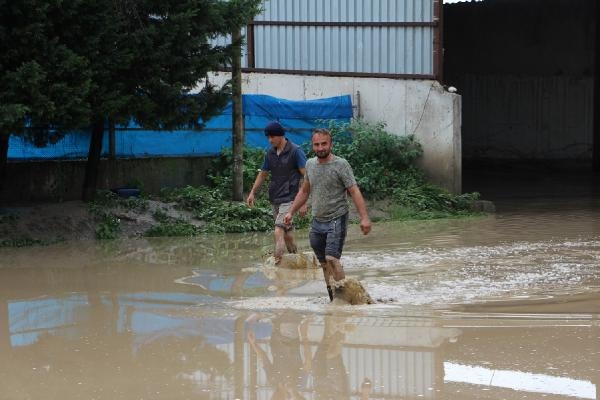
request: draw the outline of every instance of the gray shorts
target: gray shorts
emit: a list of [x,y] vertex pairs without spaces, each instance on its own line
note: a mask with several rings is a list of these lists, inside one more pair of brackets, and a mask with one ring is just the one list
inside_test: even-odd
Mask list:
[[283,228],[286,231],[293,230],[293,224],[287,225],[283,222],[285,214],[287,214],[291,208],[292,201],[280,204],[273,204],[272,207],[273,217],[275,221],[275,226]]

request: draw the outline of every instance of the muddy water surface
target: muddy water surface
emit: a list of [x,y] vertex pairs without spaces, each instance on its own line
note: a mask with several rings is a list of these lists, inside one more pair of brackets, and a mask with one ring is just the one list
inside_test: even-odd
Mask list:
[[[69,243],[46,247],[0,250],[0,399],[322,399],[598,399],[600,375],[600,205],[592,200],[505,202],[494,215],[473,219],[375,224],[372,234],[365,237],[352,225],[343,258],[347,275],[359,278],[378,304],[352,307],[329,304],[320,273],[314,270],[281,270],[264,265],[263,254],[271,246],[271,235],[235,235],[183,239]],[[299,246],[308,251],[307,232],[299,232]]]

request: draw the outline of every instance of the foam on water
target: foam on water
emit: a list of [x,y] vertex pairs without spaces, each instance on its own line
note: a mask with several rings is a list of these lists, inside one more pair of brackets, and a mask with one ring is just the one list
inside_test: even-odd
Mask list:
[[[504,243],[493,246],[472,246],[441,249],[426,247],[407,250],[380,252],[346,252],[342,259],[347,276],[357,278],[376,302],[375,306],[400,307],[427,306],[437,308],[455,305],[487,302],[551,298],[567,295],[573,291],[597,292],[597,268],[600,257],[600,241],[590,240],[560,242],[554,241]],[[286,296],[249,298],[234,304],[237,308],[280,309],[287,308],[310,311],[316,311],[330,306],[320,272],[309,279],[298,277],[297,285],[289,289]]]
[[[564,293],[570,286],[579,290],[587,281],[594,282],[600,253],[600,241],[565,242],[549,241],[532,243],[523,242],[493,246],[462,247],[442,250],[427,248],[407,252],[375,254],[363,253],[359,254],[347,253],[343,259],[347,274],[359,273],[363,276],[362,281],[373,298],[384,299],[399,304],[442,306],[446,304],[469,303],[497,298],[523,298]],[[582,262],[582,254],[586,254],[587,263]],[[599,289],[591,285],[588,290],[594,291]]]

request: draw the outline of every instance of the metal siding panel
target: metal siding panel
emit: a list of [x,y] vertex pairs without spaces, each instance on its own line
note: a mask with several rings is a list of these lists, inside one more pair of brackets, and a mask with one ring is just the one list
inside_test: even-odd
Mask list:
[[301,2],[299,18],[300,21],[306,21],[308,18],[308,12],[309,6],[308,2],[302,1],[304,2]]
[[324,54],[324,49],[328,48],[329,44],[325,42],[325,32],[323,27],[316,27],[315,29],[314,44],[313,49],[314,47],[314,64],[316,70],[324,70],[323,67],[325,65]]
[[279,63],[279,52],[280,42],[278,33],[279,27],[269,27],[269,35],[267,36],[269,39],[269,43],[277,45],[273,46],[270,46],[269,51],[265,52],[266,58],[268,63],[275,66],[275,68],[281,68],[285,67]]
[[415,1],[420,1],[418,0],[405,0],[405,7],[404,5],[405,12],[405,16],[404,16],[406,21],[415,21],[414,11],[415,9]]
[[334,48],[336,50],[339,46],[339,29],[327,29],[327,35],[326,40],[329,45],[324,52],[324,57],[325,63],[329,66],[330,70],[335,71],[337,68],[338,59],[335,56]]
[[363,6],[361,11],[360,20],[361,21],[371,21],[373,20],[372,11],[372,3],[367,0],[363,2]]
[[341,3],[342,0],[332,0],[330,1],[331,7],[331,15],[332,21],[337,22],[344,20],[343,17]]
[[381,28],[379,33],[379,37],[377,46],[378,52],[378,57],[377,60],[379,61],[374,64],[378,65],[377,72],[381,72],[384,71],[389,70],[389,55],[387,51],[389,39],[388,35],[389,35],[389,28]]
[[423,8],[424,2],[419,0],[415,0],[415,5],[414,10],[415,8],[414,20],[419,22],[424,21],[424,12]]
[[363,28],[365,39],[363,43],[363,52],[362,54],[364,68],[361,72],[373,72],[373,56],[376,49],[375,42],[374,29],[371,27]]
[[[347,28],[340,28],[340,39],[339,44],[340,42],[339,49],[340,54],[339,65],[339,71],[345,71],[349,70],[351,63],[352,57],[355,57],[349,49],[348,43],[351,39],[349,35],[349,32]],[[344,56],[341,55],[344,54]]]
[[[303,27],[268,26],[256,25],[255,30],[255,67],[260,68],[290,70],[313,70],[370,73],[407,74],[433,74],[433,41],[434,27]],[[307,22],[321,21],[326,22],[430,22],[433,14],[433,0],[332,0],[325,2],[318,0],[289,1],[285,0],[270,0],[265,3],[265,10],[256,20]],[[244,65],[248,64],[248,58],[244,58]]]
[[400,71],[403,73],[407,73],[408,72],[407,65],[408,56],[406,42],[407,44],[407,37],[408,33],[406,29],[401,29],[403,30],[399,30],[399,44],[401,47],[401,51],[398,53],[401,57],[400,67]]
[[415,35],[413,43],[414,43],[415,55],[413,65],[413,71],[418,71],[422,70],[422,65],[423,45],[422,47],[423,41],[422,28],[415,28],[414,31]]
[[341,54],[340,49],[341,44],[340,37],[340,29],[336,28],[331,30],[331,47],[329,50],[330,66],[333,71],[340,70],[340,58]]
[[264,59],[264,53],[263,48],[264,50],[266,44],[265,41],[265,27],[261,26],[257,26],[253,29],[255,29],[255,66],[259,68],[265,67],[266,63]]
[[299,65],[301,62],[302,55],[301,38],[301,31],[300,27],[294,27],[294,41],[293,45],[294,49],[294,57],[292,62],[290,65],[294,66],[296,65],[300,66]]
[[387,69],[390,71],[396,72],[397,59],[395,49],[395,30],[389,29],[387,33],[386,53],[387,55]]
[[316,27],[308,27],[308,40],[307,44],[308,54],[308,70],[317,70],[315,61],[316,59]]
[[356,63],[355,70],[358,72],[364,72],[364,56],[363,58],[364,50],[364,30],[355,30],[356,42]]
[[406,53],[405,72],[410,73],[414,73],[415,51],[415,29],[406,30],[407,32],[405,45],[406,49]]
[[434,63],[434,51],[435,51],[433,43],[434,41],[434,28],[426,28],[425,31],[426,35],[424,41],[424,56],[425,62],[423,70],[425,71],[429,71],[429,73],[433,73],[434,69],[433,65]]

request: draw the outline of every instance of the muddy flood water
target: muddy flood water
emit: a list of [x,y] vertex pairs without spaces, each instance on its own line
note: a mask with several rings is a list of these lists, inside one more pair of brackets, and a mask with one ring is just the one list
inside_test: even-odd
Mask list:
[[[34,248],[0,249],[0,399],[110,399],[473,399],[599,399],[600,362],[600,202],[588,197],[537,201],[528,199],[499,202],[495,215],[459,220],[376,223],[371,235],[361,236],[357,225],[351,225],[343,259],[347,275],[359,279],[377,302],[371,306],[329,305],[320,270],[284,270],[264,265],[263,256],[273,243],[270,234],[227,235],[210,237],[73,243]],[[298,232],[299,246],[308,251],[307,232]]]

